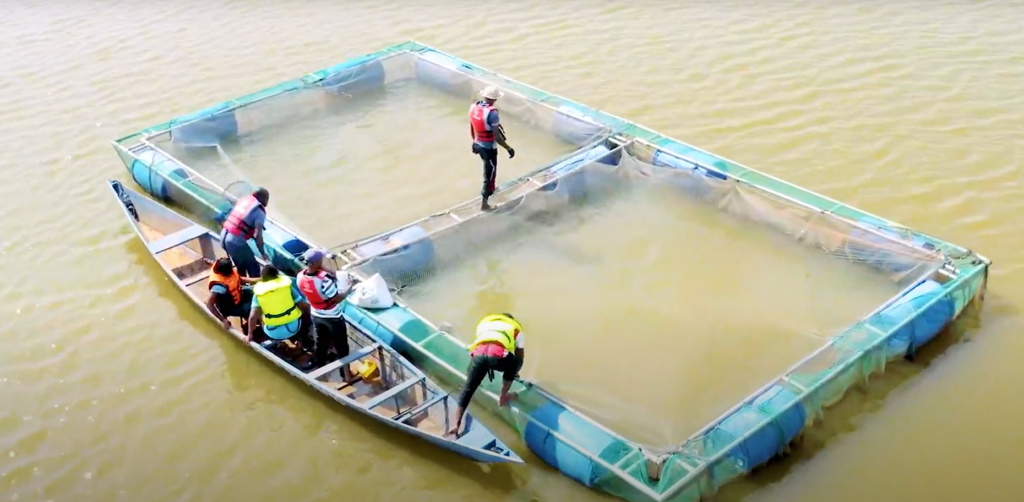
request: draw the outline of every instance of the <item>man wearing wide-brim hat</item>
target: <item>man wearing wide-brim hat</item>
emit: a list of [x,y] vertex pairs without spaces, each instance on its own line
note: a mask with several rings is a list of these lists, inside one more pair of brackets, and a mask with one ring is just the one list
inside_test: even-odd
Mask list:
[[499,145],[506,149],[511,159],[515,154],[514,149],[507,144],[504,129],[500,123],[498,111],[494,106],[496,101],[504,95],[499,89],[493,86],[488,86],[480,92],[481,100],[473,104],[469,110],[470,130],[473,141],[472,151],[480,156],[483,162],[483,185],[481,193],[482,200],[481,209],[486,211],[492,209],[488,202],[489,197],[494,193],[495,189],[497,169],[497,146]]

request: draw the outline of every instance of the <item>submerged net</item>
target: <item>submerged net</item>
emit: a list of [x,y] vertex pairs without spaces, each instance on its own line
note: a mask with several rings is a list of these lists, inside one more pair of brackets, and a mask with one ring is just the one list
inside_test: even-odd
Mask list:
[[[863,224],[810,208],[696,165],[688,166],[649,145],[634,141],[624,146],[602,143],[589,160],[565,158],[570,167],[547,171],[507,186],[495,196],[496,211],[483,213],[475,200],[347,250],[362,275],[380,273],[393,287],[416,287],[475,255],[500,252],[511,241],[530,238],[530,228],[563,218],[579,207],[601,205],[635,183],[652,183],[673,188],[679,195],[704,201],[741,221],[773,229],[789,243],[846,261],[891,281],[894,288],[911,292],[836,334],[813,354],[679,446],[644,447],[568,408],[568,404],[536,387],[523,389],[513,413],[504,412],[534,452],[575,480],[631,500],[696,500],[779,453],[798,432],[855,384],[884,369],[888,360],[908,353],[935,334],[978,293],[983,277],[976,272],[954,277],[942,272],[946,257],[937,249]],[[430,337],[427,330],[422,348],[451,368],[464,369],[467,358],[462,344],[448,336]]]
[[[681,444],[673,447],[644,448],[586,417],[540,387],[515,386],[521,394],[511,412],[496,406],[497,382],[485,382],[480,397],[518,429],[527,445],[541,458],[580,483],[631,500],[698,500],[782,450],[795,435],[849,388],[930,339],[984,289],[987,262],[963,248],[882,221],[831,200],[671,140],[639,126],[497,75],[416,43],[405,43],[151,128],[117,142],[116,148],[135,181],[154,197],[177,204],[206,220],[222,219],[234,199],[255,184],[266,184],[265,173],[248,170],[254,158],[268,155],[267,165],[301,179],[304,165],[323,169],[325,174],[346,167],[340,139],[322,132],[361,120],[389,98],[389,91],[410,84],[442,91],[468,105],[486,84],[506,90],[499,107],[505,116],[554,137],[575,151],[501,188],[491,200],[499,209],[483,215],[477,199],[389,232],[336,247],[344,263],[351,263],[362,276],[379,273],[396,289],[424,284],[469,257],[497,251],[510,239],[529,239],[529,229],[570,216],[576,209],[603,204],[635,182],[658,184],[705,202],[742,221],[777,230],[782,246],[803,246],[885,276],[904,294],[832,337],[821,348]],[[387,330],[405,337],[393,344],[438,378],[459,385],[469,358],[464,344],[398,306],[358,320],[380,336]],[[301,267],[294,251],[271,243],[275,260]],[[275,157],[258,146],[286,140],[293,157]],[[330,200],[302,200],[306,211],[316,214],[335,202]]]
[[[564,171],[550,170],[520,179],[499,190],[490,201],[498,208],[492,214],[480,210],[478,198],[350,247],[338,247],[335,251],[348,251],[363,274],[381,273],[390,284],[402,288],[415,284],[468,257],[507,245],[510,239],[530,239],[532,227],[556,220],[575,207],[597,205],[620,194],[625,188],[640,182],[675,187],[681,196],[700,199],[739,219],[770,228],[789,236],[797,243],[866,267],[887,276],[901,288],[912,284],[933,273],[945,263],[945,257],[936,250],[914,247],[879,230],[865,227],[781,198],[746,184],[724,179],[714,172],[659,166],[646,161],[657,150],[641,143],[630,143],[627,148],[603,141],[588,151],[573,154],[560,161],[567,166]],[[416,256],[423,256],[425,266],[398,266],[413,262]]]
[[[503,83],[492,75],[476,72],[437,52],[397,52],[317,72],[295,81],[168,122],[166,129],[147,136],[148,142],[222,187],[239,180],[272,188],[273,206],[293,219],[314,238],[328,245],[349,242],[405,223],[427,213],[436,211],[480,191],[480,161],[470,150],[466,114],[485,86]],[[548,165],[553,158],[608,136],[610,128],[572,116],[572,109],[559,110],[557,101],[532,99],[506,86],[497,107],[517,153],[515,160],[502,159],[499,174],[506,180]],[[407,201],[397,207],[387,195],[397,192]],[[345,223],[325,224],[339,218]]]

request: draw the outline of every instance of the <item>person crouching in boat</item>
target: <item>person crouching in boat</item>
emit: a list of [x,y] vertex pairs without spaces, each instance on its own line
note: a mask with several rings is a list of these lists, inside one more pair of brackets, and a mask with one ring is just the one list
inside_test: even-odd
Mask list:
[[[262,325],[262,331],[265,336],[276,342],[292,339],[302,348],[311,346],[309,323],[303,319],[308,315],[310,307],[290,277],[281,273],[272,265],[264,265],[260,278],[253,288],[253,296],[249,319],[249,328],[245,341],[247,345],[254,341],[257,327]],[[302,369],[312,366],[312,360],[307,360]]]
[[468,348],[470,352],[470,362],[467,372],[467,379],[458,398],[455,426],[447,434],[458,436],[464,414],[474,394],[487,375],[493,382],[493,373],[498,370],[504,375],[499,400],[499,406],[507,406],[509,399],[508,392],[513,382],[518,376],[524,360],[524,340],[520,323],[509,313],[485,316],[479,323],[476,330],[476,339]]
[[209,311],[222,325],[226,329],[230,330],[232,326],[229,317],[238,317],[242,324],[243,334],[249,318],[253,295],[252,289],[243,286],[256,283],[257,279],[242,278],[234,267],[230,258],[222,257],[215,261],[211,269],[207,283],[210,294],[205,305]]
[[265,261],[269,261],[263,242],[263,233],[266,217],[266,207],[269,203],[269,191],[264,188],[257,188],[251,194],[241,198],[235,205],[224,221],[222,227],[221,240],[223,248],[236,265],[240,275],[256,279],[260,274],[259,264],[253,252],[248,243],[249,239],[254,239],[257,248]]
[[[351,290],[355,282],[349,273],[343,273],[340,278],[324,267],[323,260],[329,256],[323,249],[310,249],[302,255],[308,266],[297,274],[298,287],[310,304],[313,330],[315,338],[314,365],[321,366],[328,362],[328,352],[334,352],[336,358],[345,358],[349,353],[347,326],[342,314],[343,308],[342,302]],[[345,382],[352,382],[352,375],[348,364],[342,367]]]

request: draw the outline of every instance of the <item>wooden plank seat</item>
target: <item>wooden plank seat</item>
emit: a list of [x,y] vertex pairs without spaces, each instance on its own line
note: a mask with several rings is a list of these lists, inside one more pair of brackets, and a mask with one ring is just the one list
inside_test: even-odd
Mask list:
[[345,357],[332,362],[319,368],[308,374],[310,378],[316,379],[344,366],[366,357],[370,355],[382,346],[378,343],[366,346],[355,352],[351,353]]
[[192,225],[183,229],[148,243],[147,246],[153,254],[158,254],[178,246],[196,238],[200,237],[209,233],[209,230],[200,225]]

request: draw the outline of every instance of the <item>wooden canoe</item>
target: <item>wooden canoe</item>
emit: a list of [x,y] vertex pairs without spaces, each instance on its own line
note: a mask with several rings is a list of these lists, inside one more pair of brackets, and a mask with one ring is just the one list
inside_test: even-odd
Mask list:
[[[343,406],[445,449],[482,463],[523,463],[521,459],[469,413],[465,414],[463,431],[458,438],[444,435],[454,425],[455,397],[446,392],[396,351],[361,327],[347,322],[350,351],[347,357],[304,371],[294,363],[309,354],[288,357],[255,342],[250,345],[257,353],[291,375]],[[221,325],[205,306],[208,293],[207,280],[213,260],[226,255],[221,246],[219,235],[149,198],[125,187],[119,181],[109,180],[110,188],[131,225],[150,253],[172,280],[217,326]],[[355,383],[345,384],[340,369],[347,364],[356,376],[360,365],[376,365],[377,371],[370,379],[358,378]],[[245,338],[233,317],[234,327],[227,332],[241,341]]]

